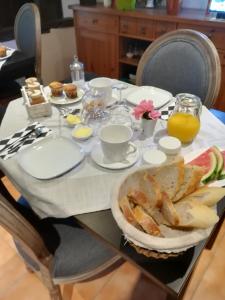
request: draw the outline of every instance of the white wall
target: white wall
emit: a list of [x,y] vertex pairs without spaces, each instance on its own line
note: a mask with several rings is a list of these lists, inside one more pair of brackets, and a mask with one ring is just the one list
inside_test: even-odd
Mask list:
[[74,27],[66,27],[64,28],[59,28],[51,29],[49,33],[42,34],[42,77],[44,85],[48,84],[53,80],[60,81],[67,79],[65,78],[70,78],[70,71],[69,66],[73,59],[74,54],[76,53],[75,36],[74,31]]
[[70,9],[68,9],[68,5],[74,4],[78,4],[81,2],[78,0],[62,0],[62,4],[63,14],[64,17],[72,17],[73,15],[72,10]]

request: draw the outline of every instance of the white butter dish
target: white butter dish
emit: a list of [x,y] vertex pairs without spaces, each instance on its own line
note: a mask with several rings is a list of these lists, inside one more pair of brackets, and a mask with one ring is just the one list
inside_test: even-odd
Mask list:
[[148,164],[152,166],[159,166],[164,163],[166,162],[167,158],[166,154],[163,152],[159,150],[147,149],[143,154],[143,161]]
[[166,136],[167,137],[163,137],[159,140],[158,147],[160,150],[169,155],[174,155],[178,154],[181,148],[181,144],[180,140],[174,137]]

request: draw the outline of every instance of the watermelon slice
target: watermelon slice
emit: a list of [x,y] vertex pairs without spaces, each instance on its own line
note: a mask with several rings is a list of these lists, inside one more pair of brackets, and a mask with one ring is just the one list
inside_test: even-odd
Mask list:
[[212,148],[210,148],[208,149],[193,160],[187,164],[192,165],[194,165],[202,167],[204,167],[205,171],[205,175],[210,170],[211,166],[210,158],[209,153],[212,152]]
[[[204,183],[206,183],[213,180],[219,180],[224,178],[225,176],[225,168],[224,164],[225,158],[225,150],[223,151],[219,151],[219,149],[215,146],[212,147],[208,149],[193,160],[187,164],[194,165],[196,165],[202,167],[204,167],[205,172],[203,173],[205,174],[202,179]],[[213,158],[214,155],[215,155],[217,162]],[[213,156],[212,153],[214,154]]]

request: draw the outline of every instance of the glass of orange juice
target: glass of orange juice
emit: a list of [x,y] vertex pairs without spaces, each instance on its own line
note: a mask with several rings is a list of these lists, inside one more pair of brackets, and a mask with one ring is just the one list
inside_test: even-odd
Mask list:
[[183,93],[176,96],[176,104],[173,112],[168,120],[167,127],[168,134],[177,138],[183,143],[187,143],[192,142],[198,133],[200,128],[200,118],[201,110],[202,106],[200,98],[191,94]]

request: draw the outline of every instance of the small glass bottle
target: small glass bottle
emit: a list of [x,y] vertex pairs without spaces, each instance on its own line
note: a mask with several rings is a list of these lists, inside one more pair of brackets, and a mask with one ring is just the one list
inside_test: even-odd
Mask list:
[[70,66],[71,74],[72,83],[73,83],[77,86],[81,88],[84,84],[85,83],[84,74],[84,67],[83,63],[82,63],[78,61],[78,58],[75,54],[74,59],[74,60]]

